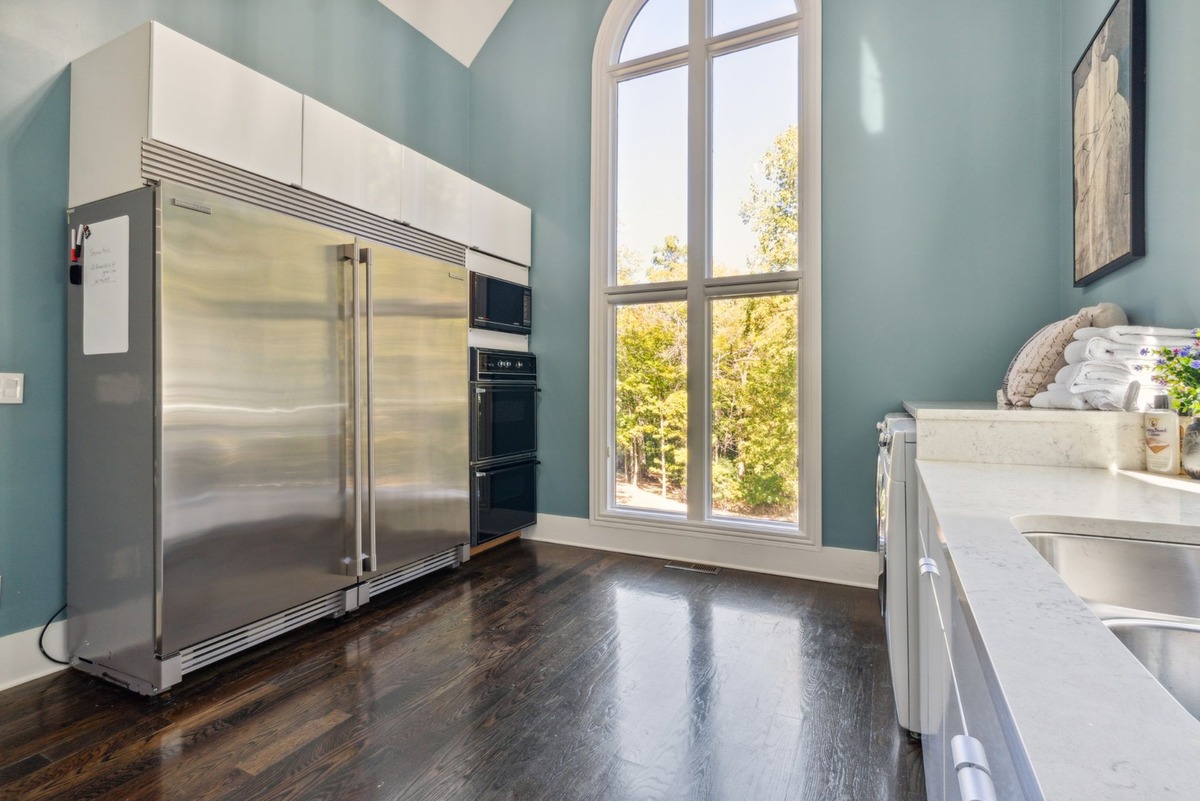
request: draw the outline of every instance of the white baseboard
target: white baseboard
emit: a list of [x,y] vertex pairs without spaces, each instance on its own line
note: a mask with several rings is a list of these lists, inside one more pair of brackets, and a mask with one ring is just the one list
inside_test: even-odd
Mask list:
[[[40,627],[0,637],[0,691],[67,668],[44,658],[38,648],[38,637],[41,631]],[[67,652],[66,621],[56,621],[47,629],[44,641],[45,648],[51,654],[60,658]]]
[[524,539],[605,550],[672,560],[695,562],[735,569],[869,588],[877,587],[879,558],[877,552],[838,548],[798,548],[764,541],[725,539],[618,526],[609,526],[583,518],[538,514],[538,525],[525,530],[522,535]]

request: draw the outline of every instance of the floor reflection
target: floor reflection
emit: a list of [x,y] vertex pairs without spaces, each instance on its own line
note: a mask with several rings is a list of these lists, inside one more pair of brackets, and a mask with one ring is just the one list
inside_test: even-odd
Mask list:
[[[619,704],[617,758],[640,769],[631,771],[636,782],[624,788],[632,797],[683,782],[681,797],[712,798],[759,797],[745,792],[772,777],[760,775],[762,767],[756,757],[760,748],[785,749],[797,746],[802,712],[802,658],[799,620],[784,615],[712,601],[712,592],[698,598],[665,594],[658,588],[618,586],[613,589],[620,653],[614,696]],[[650,781],[645,768],[655,766]]]

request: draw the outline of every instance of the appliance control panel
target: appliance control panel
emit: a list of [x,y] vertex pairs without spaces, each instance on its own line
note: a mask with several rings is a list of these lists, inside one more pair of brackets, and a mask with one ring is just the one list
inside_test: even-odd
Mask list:
[[537,376],[536,358],[533,354],[524,352],[496,350],[481,348],[471,348],[471,372],[470,377],[472,381],[511,381],[534,382]]

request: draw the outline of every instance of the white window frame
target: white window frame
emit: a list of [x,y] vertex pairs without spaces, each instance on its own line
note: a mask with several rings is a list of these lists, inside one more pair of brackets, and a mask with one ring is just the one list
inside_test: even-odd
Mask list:
[[[819,548],[821,544],[821,274],[821,119],[821,0],[799,0],[800,13],[716,37],[704,36],[710,0],[690,0],[690,42],[683,46],[618,65],[619,54],[626,32],[647,0],[613,0],[599,29],[593,56],[590,357],[590,517],[593,523],[713,538],[747,538]],[[688,301],[688,409],[709,408],[710,384],[709,302],[712,298],[795,292],[798,302],[798,368],[800,519],[795,527],[746,519],[706,519],[710,489],[710,419],[688,429],[688,516],[616,506],[613,496],[611,441],[614,428],[615,308],[625,303],[674,300]],[[688,64],[688,265],[696,259],[707,263],[709,242],[711,102],[711,57],[797,35],[799,52],[800,178],[799,182],[800,246],[798,271],[717,278],[703,277],[690,267],[687,281],[620,287],[615,282],[617,84],[621,80]]]

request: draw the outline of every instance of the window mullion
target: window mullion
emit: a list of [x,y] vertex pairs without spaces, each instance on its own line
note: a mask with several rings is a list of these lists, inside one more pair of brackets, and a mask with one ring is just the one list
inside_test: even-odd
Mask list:
[[711,0],[690,0],[688,78],[688,344],[687,364],[688,386],[687,442],[688,454],[686,470],[688,519],[697,521],[706,519],[710,493],[708,448],[710,420],[709,407],[709,326],[704,284],[708,269],[710,238],[708,228],[710,187],[709,172],[711,127],[709,113],[711,103],[710,72],[706,41],[708,35]]

